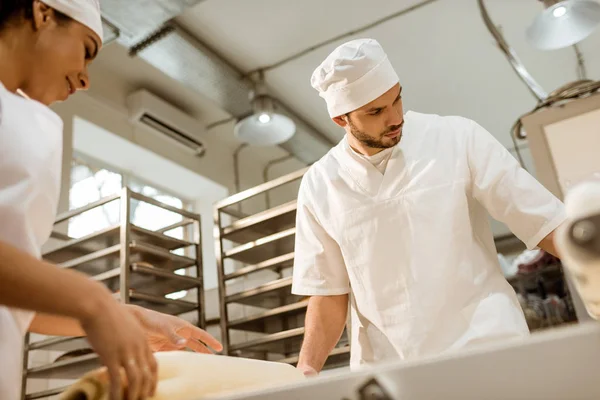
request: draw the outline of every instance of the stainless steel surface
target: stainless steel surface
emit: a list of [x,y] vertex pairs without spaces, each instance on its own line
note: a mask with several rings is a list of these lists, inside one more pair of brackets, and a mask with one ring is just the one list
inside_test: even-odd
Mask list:
[[27,379],[68,379],[73,380],[78,379],[83,375],[101,366],[100,360],[96,354],[89,354],[33,368],[27,369]]
[[23,344],[23,349],[21,369],[21,384],[20,399],[25,400],[26,395],[27,391],[27,372],[29,361],[29,353],[28,346],[30,339],[30,333],[26,332],[24,337]]
[[229,280],[234,279],[239,277],[268,269],[273,269],[276,273],[283,269],[292,267],[295,253],[291,252],[262,262],[254,265],[250,265],[239,269],[229,274],[224,277],[225,280]]
[[214,207],[217,209],[221,209],[235,204],[261,194],[265,192],[302,178],[309,168],[307,167],[288,174],[266,183],[254,187],[233,195],[215,203]]
[[222,223],[220,208],[215,207],[213,212],[214,224],[214,237],[216,261],[217,266],[218,284],[220,320],[221,336],[221,340],[223,347],[223,354],[227,355],[231,353],[229,351],[230,335],[228,325],[228,309],[227,304],[224,300],[227,295],[224,260],[223,255],[223,244],[220,235]]
[[222,232],[222,238],[241,244],[250,242],[295,226],[297,202],[295,200],[290,202],[250,216],[239,220],[224,228]]
[[88,275],[95,275],[101,272],[104,272],[113,268],[119,263],[114,261],[114,265],[106,265],[104,258],[118,258],[122,246],[118,244],[108,248],[73,259],[59,264],[60,267],[65,268],[71,268],[79,270],[82,272],[89,270]]
[[146,203],[153,205],[162,209],[170,211],[174,213],[190,219],[199,220],[200,218],[199,214],[193,213],[186,210],[177,208],[162,202],[156,200],[142,194],[130,191],[131,198]]
[[35,400],[49,397],[58,395],[65,391],[68,387],[61,387],[59,388],[51,389],[33,393],[25,395],[25,400]]
[[[44,259],[50,262],[59,263],[113,246],[121,242],[120,237],[120,225],[116,225],[102,230],[78,239],[72,239],[59,247],[43,255]],[[174,250],[192,245],[192,243],[132,225],[131,226],[131,239],[144,243],[170,250]]]
[[[161,296],[180,291],[193,289],[196,288],[201,290],[202,280],[197,278],[176,274],[171,271],[147,266],[135,263],[130,266],[131,271],[129,279],[129,288],[135,290],[141,290],[149,294]],[[93,279],[104,283],[110,290],[115,291],[120,290],[120,283],[121,267],[93,276]],[[203,305],[203,302],[198,303]]]
[[522,340],[508,340],[474,348],[442,357],[427,357],[409,362],[401,360],[384,362],[378,365],[368,366],[352,371],[345,370],[291,385],[284,385],[268,389],[222,396],[220,400],[354,399],[358,399],[357,390],[374,379],[380,382],[393,399],[450,399],[475,400],[495,398],[504,400],[581,399],[600,399],[597,364],[600,357],[600,324],[594,322],[540,332]]
[[[304,334],[303,317],[307,310],[308,300],[302,296],[296,296],[291,293],[292,277],[283,277],[284,270],[293,266],[294,256],[295,225],[297,202],[293,201],[252,215],[242,215],[228,226],[223,226],[222,214],[236,215],[236,206],[241,202],[303,178],[308,168],[303,169],[229,197],[215,204],[214,211],[215,231],[215,249],[217,258],[221,317],[220,322],[224,354],[272,360],[283,357],[298,357]],[[249,288],[230,294],[228,282],[260,271],[271,270],[278,274],[280,278]],[[245,311],[245,317],[234,320],[229,319],[228,308],[230,304],[256,307]],[[264,335],[243,342],[231,343],[230,330]],[[347,350],[335,350],[328,365],[348,365]],[[225,274],[224,263],[226,259],[235,260],[248,265]],[[224,241],[242,244],[226,251],[223,247]],[[345,339],[338,344],[343,345]]]
[[231,344],[230,351],[247,350],[273,353],[280,354],[285,354],[289,348],[287,348],[291,343],[291,352],[299,352],[304,333],[304,327],[298,328],[266,335],[260,338],[240,343]]
[[235,320],[229,321],[229,328],[237,330],[260,332],[271,333],[272,328],[268,325],[273,322],[278,322],[284,318],[297,317],[305,313],[308,305],[308,300],[304,300],[299,302],[286,305],[272,309],[268,311],[243,318]]
[[[130,241],[129,250],[129,263],[134,263],[147,262],[155,267],[174,271],[180,269],[188,268],[195,265],[195,260],[191,258],[171,253],[156,246]],[[122,260],[119,258],[123,247],[119,244],[60,264],[59,265],[64,268],[72,268],[91,276],[94,276],[114,269],[120,267]]]
[[289,253],[294,250],[295,228],[291,228],[256,240],[234,248],[225,252],[224,257],[229,258],[248,264],[256,264],[283,254]]
[[[274,308],[291,303],[295,303],[301,300],[302,296],[293,295],[291,292],[292,278],[288,277],[273,281],[248,290],[226,296],[224,300],[225,303],[233,303],[244,304],[257,307],[268,308]],[[284,304],[282,304],[282,298],[285,299]]]
[[203,273],[202,241],[202,232],[199,220],[194,223],[194,236],[193,240],[197,243],[195,247],[195,253],[196,279],[198,283],[197,290],[197,307],[198,317],[197,326],[204,329],[206,326],[206,316],[204,304],[205,304],[204,292]]
[[57,225],[85,212],[86,212],[121,198],[121,196],[117,194],[108,196],[97,201],[89,204],[83,207],[72,210],[58,215],[54,224]]
[[54,351],[67,352],[71,351],[85,348],[89,348],[90,346],[86,338],[58,337],[51,337],[51,338],[36,342],[29,343],[28,348],[29,351],[41,350]]
[[146,261],[154,265],[171,270],[176,270],[190,267],[195,265],[195,260],[192,258],[175,254],[161,248],[160,247],[131,240],[130,245],[131,258],[130,262]]
[[136,305],[159,312],[171,315],[180,315],[195,310],[198,306],[196,303],[192,303],[187,301],[167,299],[167,298],[137,291],[129,290],[128,295],[130,304]]
[[[304,315],[307,309],[308,298],[291,294],[292,277],[282,277],[285,270],[293,266],[294,257],[295,221],[297,202],[293,201],[252,215],[245,215],[237,211],[236,207],[239,203],[255,196],[261,195],[302,178],[309,168],[303,169],[231,196],[215,204],[214,211],[215,228],[214,232],[216,257],[217,257],[221,336],[224,348],[223,354],[271,360],[283,357],[297,356],[301,346],[304,333]],[[249,288],[231,293],[229,282],[257,272],[268,270],[275,272],[279,278]],[[230,330],[241,332],[252,332],[252,337],[262,333],[261,338],[254,338],[245,342],[231,343]],[[250,306],[255,308],[245,310],[243,319],[230,320],[228,306]],[[346,351],[336,350],[330,361],[330,365],[347,365]],[[225,259],[240,261],[248,265],[225,274]],[[239,219],[223,227],[222,214],[227,214]],[[225,252],[223,245],[224,241],[244,243]],[[339,345],[343,345],[345,339],[341,338]]]
[[[121,194],[103,199],[93,204],[62,215],[54,225],[66,222],[71,218],[112,201],[121,200],[120,224],[80,239],[67,238],[69,242],[44,255],[47,260],[59,263],[62,268],[74,268],[103,283],[113,291],[113,297],[120,301],[169,314],[177,315],[193,311],[198,311],[198,325],[204,327],[201,238],[200,233],[200,219],[198,215],[163,204],[124,188]],[[28,336],[24,352],[24,370],[22,383],[24,400],[28,379],[78,379],[85,373],[100,366],[97,356],[93,354],[73,358],[34,368],[28,368],[30,351],[68,351],[90,347],[84,338],[53,338],[30,344]],[[130,221],[131,205],[133,200],[142,201],[185,216],[183,221],[159,231],[152,231],[132,225]],[[193,224],[194,231],[192,240],[181,240],[165,235],[164,231]],[[198,300],[194,302],[168,299],[163,296],[182,290],[196,290]],[[196,277],[178,275],[173,272],[194,267]],[[181,256],[171,251],[184,248],[191,256]],[[44,398],[46,393],[37,393],[35,398]]]
[[160,233],[164,233],[169,231],[180,227],[184,227],[195,223],[195,220],[191,219],[184,219],[181,221],[167,226],[156,231],[156,232]]
[[61,232],[60,232],[53,230],[51,234],[51,238],[57,239],[65,241],[70,240],[71,240],[75,239]]
[[[337,347],[330,353],[325,365],[324,369],[328,369],[333,368],[340,366],[346,366],[349,364],[350,354],[350,347],[346,345],[342,347]],[[288,357],[276,361],[280,362],[295,365],[299,359],[299,355],[294,356]]]

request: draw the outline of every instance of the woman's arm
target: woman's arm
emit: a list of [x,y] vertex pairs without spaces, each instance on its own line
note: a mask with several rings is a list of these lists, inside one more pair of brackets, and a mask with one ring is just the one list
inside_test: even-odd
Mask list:
[[85,336],[85,333],[78,321],[76,319],[47,314],[37,313],[29,328],[29,332],[52,336],[78,337]]
[[22,251],[4,242],[0,242],[0,304],[7,306],[53,315],[61,315],[80,320],[90,317],[102,309],[110,295],[107,289],[100,284],[77,272],[59,268],[51,264],[39,260]]

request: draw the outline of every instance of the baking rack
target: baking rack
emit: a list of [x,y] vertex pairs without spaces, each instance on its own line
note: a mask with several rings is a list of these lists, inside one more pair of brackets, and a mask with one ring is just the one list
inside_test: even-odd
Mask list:
[[[304,333],[304,319],[309,299],[291,294],[294,252],[297,187],[308,168],[300,170],[236,194],[216,203],[214,208],[215,236],[219,291],[221,338],[224,347],[223,354],[296,364]],[[346,332],[327,360],[326,368],[348,365],[350,350]],[[251,213],[241,212],[241,203],[251,199],[256,203],[263,196],[267,196],[266,209]],[[277,191],[282,192],[284,187],[295,186],[295,190],[288,190],[289,195],[273,206],[271,200]]]
[[[168,314],[182,316],[186,314],[192,322],[201,328],[205,327],[200,215],[163,203],[124,187],[121,193],[107,197],[81,208],[60,215],[55,222],[52,237],[55,243],[50,250],[44,252],[43,259],[60,267],[79,271],[104,284],[112,291],[114,297],[124,304],[132,304]],[[57,380],[75,380],[101,365],[96,354],[92,352],[85,338],[50,337],[33,343],[27,334],[24,347],[22,390],[22,400],[29,400],[47,398],[61,393],[66,387],[57,388],[27,394],[27,381],[34,379]],[[114,202],[119,202],[120,221],[114,225],[80,238],[72,238],[62,232],[61,226],[81,215]],[[132,205],[144,203],[181,216],[181,222],[155,230],[145,229],[132,223]],[[30,366],[29,356],[32,351],[54,352],[60,356],[46,365]],[[168,233],[179,228],[183,228],[185,241],[174,237]],[[185,299],[175,298],[172,293],[187,291]]]

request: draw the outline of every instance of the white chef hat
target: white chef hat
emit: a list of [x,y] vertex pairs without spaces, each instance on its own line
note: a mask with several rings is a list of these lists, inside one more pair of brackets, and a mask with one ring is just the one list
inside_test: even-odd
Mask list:
[[44,3],[56,10],[68,16],[74,20],[86,26],[96,33],[102,41],[103,37],[103,30],[99,0],[40,0]]
[[343,44],[335,49],[314,72],[311,79],[311,84],[326,101],[329,114],[333,118],[355,110],[378,98],[399,82],[398,76],[380,44],[375,39],[358,39]]

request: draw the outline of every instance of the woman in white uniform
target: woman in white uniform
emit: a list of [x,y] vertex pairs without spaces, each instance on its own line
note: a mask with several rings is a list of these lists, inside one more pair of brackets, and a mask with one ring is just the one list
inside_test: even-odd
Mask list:
[[314,374],[321,369],[328,355],[339,339],[346,321],[349,294],[351,302],[351,365],[369,364],[392,358],[409,359],[431,356],[486,342],[526,337],[528,328],[515,293],[502,274],[488,221],[488,213],[508,226],[529,248],[540,247],[554,254],[553,232],[566,218],[562,203],[525,171],[499,142],[475,122],[459,117],[446,117],[403,111],[401,86],[398,76],[382,48],[375,40],[366,39],[349,42],[335,49],[313,73],[312,84],[326,102],[330,117],[347,133],[342,141],[310,169],[303,178],[298,199],[294,274],[292,292],[311,297],[307,312],[305,338],[298,365],[307,374]]
[[89,86],[87,67],[97,55],[102,43],[102,27],[98,0],[13,0],[0,2],[0,145],[0,400],[17,400],[19,396],[23,337],[27,331],[50,335],[85,336],[108,368],[112,379],[112,398],[118,398],[120,390],[119,370],[124,369],[129,384],[128,400],[148,398],[155,390],[157,367],[152,352],[187,348],[202,352],[209,352],[204,343],[220,352],[221,345],[205,332],[180,319],[135,307],[117,303],[105,287],[76,272],[61,269],[40,260],[41,247],[49,238],[56,214],[60,190],[62,139],[62,120],[47,107],[53,102],[66,100],[70,95]]

